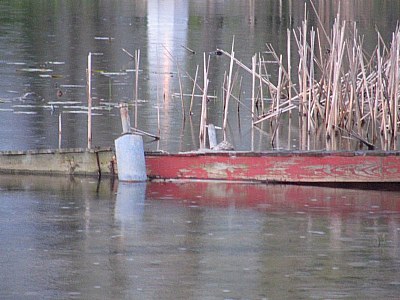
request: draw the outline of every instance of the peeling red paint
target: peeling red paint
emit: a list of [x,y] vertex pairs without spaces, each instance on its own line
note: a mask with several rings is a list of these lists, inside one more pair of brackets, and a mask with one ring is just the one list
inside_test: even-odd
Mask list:
[[371,151],[361,155],[357,152],[277,152],[255,153],[246,152],[224,153],[191,153],[171,154],[145,153],[148,176],[152,178],[175,179],[200,179],[257,181],[274,182],[400,182],[400,152],[387,152]]

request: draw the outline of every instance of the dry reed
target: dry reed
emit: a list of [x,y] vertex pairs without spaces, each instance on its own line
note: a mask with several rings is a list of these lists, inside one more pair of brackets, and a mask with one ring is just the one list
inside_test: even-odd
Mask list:
[[[322,127],[329,147],[335,144],[335,139],[340,135],[346,135],[371,149],[376,148],[379,136],[384,150],[396,149],[399,121],[399,92],[400,76],[399,72],[400,48],[400,27],[393,33],[390,47],[387,47],[378,32],[378,45],[367,60],[361,39],[355,25],[351,26],[337,17],[329,35],[324,29],[322,38],[318,30],[309,29],[306,17],[299,29],[292,32],[288,31],[287,38],[288,58],[285,66],[282,55],[278,55],[271,45],[267,45],[266,55],[273,56],[269,61],[260,55],[253,55],[250,69],[234,57],[233,47],[230,54],[222,50],[218,49],[244,70],[252,74],[251,111],[253,126],[257,126],[264,121],[273,119],[278,127],[281,114],[297,109],[299,113],[300,135],[305,148],[310,148],[310,136]],[[297,78],[292,78],[296,73],[292,71],[294,58],[290,56],[292,36],[298,49]],[[259,102],[264,103],[264,89],[266,85],[272,103],[267,112],[258,110]],[[276,83],[271,82],[268,67],[273,64],[278,66]],[[232,64],[230,66],[226,99],[229,99]],[[256,92],[256,79],[260,81]],[[224,125],[227,116],[225,106]],[[327,39],[326,43],[321,39]]]

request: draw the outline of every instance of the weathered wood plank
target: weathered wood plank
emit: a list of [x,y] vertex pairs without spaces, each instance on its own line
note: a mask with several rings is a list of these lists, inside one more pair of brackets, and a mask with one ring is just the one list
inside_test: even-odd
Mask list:
[[389,155],[379,152],[374,155],[362,155],[353,152],[335,153],[314,153],[315,155],[306,152],[302,153],[290,153],[284,152],[280,154],[260,153],[251,155],[237,152],[238,153],[192,153],[176,155],[146,155],[146,161],[149,177],[164,178],[234,180],[276,182],[400,182],[400,156],[396,153]]
[[93,149],[89,150],[85,149],[51,149],[20,151],[6,151],[0,152],[0,173],[36,174],[49,174],[72,175],[103,175],[112,173],[111,163],[113,158],[113,152],[111,148],[103,149]]

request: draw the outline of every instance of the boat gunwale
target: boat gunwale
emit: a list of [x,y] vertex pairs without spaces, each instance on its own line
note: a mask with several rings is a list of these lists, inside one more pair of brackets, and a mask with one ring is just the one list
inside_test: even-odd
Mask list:
[[371,150],[365,151],[337,151],[315,150],[275,150],[258,152],[254,151],[223,151],[202,150],[198,151],[190,151],[186,152],[170,153],[162,151],[145,151],[145,156],[157,156],[180,157],[214,156],[221,156],[232,157],[236,156],[245,157],[263,157],[267,156],[272,157],[288,157],[292,156],[309,157],[327,157],[331,156],[336,157],[360,157],[366,156],[377,157],[400,156],[400,151]]

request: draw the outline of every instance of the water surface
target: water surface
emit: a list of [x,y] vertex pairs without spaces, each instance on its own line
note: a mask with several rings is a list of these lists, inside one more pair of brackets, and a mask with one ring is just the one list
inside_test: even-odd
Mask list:
[[[89,52],[103,54],[93,57],[93,146],[109,146],[122,133],[117,105],[121,101],[131,102],[136,100],[134,62],[122,49],[132,54],[140,50],[138,89],[137,95],[139,128],[161,136],[160,143],[145,143],[148,149],[161,149],[172,152],[198,149],[200,98],[195,98],[192,118],[188,114],[190,97],[184,96],[185,119],[182,114],[179,83],[181,78],[183,94],[191,94],[193,85],[189,77],[195,78],[196,67],[199,66],[198,84],[203,87],[203,57],[219,48],[230,51],[234,36],[236,57],[250,67],[252,54],[265,52],[267,43],[271,43],[278,53],[286,53],[286,29],[297,30],[304,17],[304,8],[307,7],[310,25],[321,29],[321,24],[329,28],[337,14],[340,1],[314,1],[322,23],[318,21],[310,3],[289,0],[279,1],[197,1],[164,0],[152,1],[72,1],[17,1],[5,0],[0,3],[0,74],[2,79],[0,83],[0,150],[22,150],[36,148],[58,148],[59,118],[61,114],[62,147],[83,147],[87,146],[86,81],[87,56]],[[285,123],[277,133],[274,145],[270,142],[275,131],[266,124],[262,128],[266,133],[256,131],[252,146],[249,108],[251,93],[251,78],[241,70],[236,77],[242,80],[242,89],[238,83],[234,92],[245,105],[239,105],[233,101],[229,113],[228,139],[238,150],[262,150],[274,148],[299,149],[298,122]],[[364,48],[372,50],[376,44],[376,28],[380,31],[385,41],[389,43],[400,13],[400,6],[398,0],[352,0],[341,2],[341,17],[350,22],[356,22],[364,39]],[[229,58],[210,55],[209,94],[218,97],[209,103],[209,122],[222,127],[222,88],[224,74],[229,71]],[[39,100],[26,101],[22,100],[24,93],[35,93]],[[311,144],[319,150],[327,146],[317,140]],[[222,140],[222,131],[217,131],[218,139]],[[198,87],[194,94],[202,94]],[[194,55],[185,48],[195,50]]]
[[397,192],[385,191],[373,191],[282,185],[257,185],[214,183],[152,183],[124,184],[103,180],[99,182],[93,179],[18,176],[2,177],[0,204],[0,298],[5,299],[281,299],[332,299],[339,298],[362,299],[396,299],[400,291],[400,209]]

